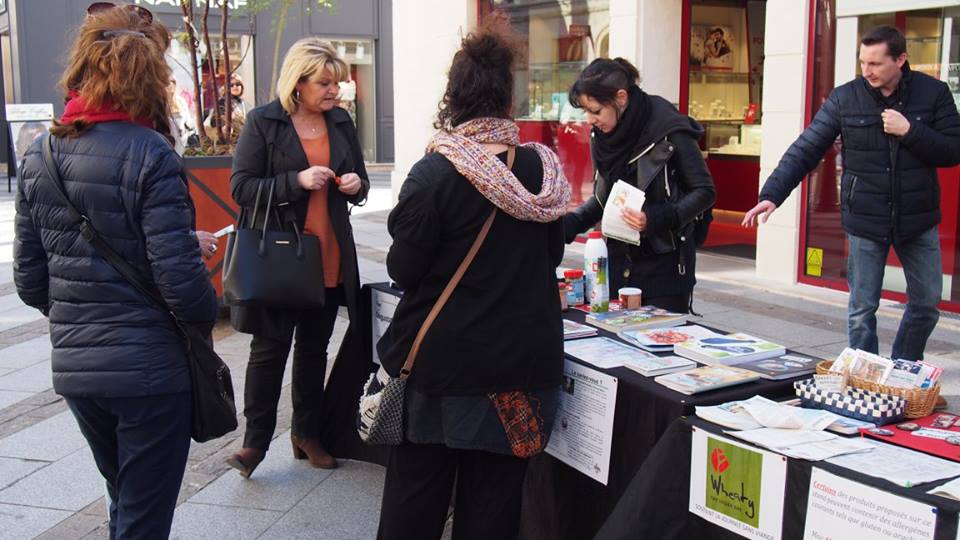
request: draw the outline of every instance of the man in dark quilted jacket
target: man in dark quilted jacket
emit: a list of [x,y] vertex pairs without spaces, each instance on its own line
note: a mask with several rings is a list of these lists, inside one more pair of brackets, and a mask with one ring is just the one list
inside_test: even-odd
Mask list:
[[850,347],[877,353],[876,311],[879,305],[887,256],[892,246],[901,262],[906,279],[908,303],[892,348],[892,358],[922,360],[926,343],[939,318],[938,305],[942,292],[941,250],[937,226],[941,219],[937,168],[960,164],[960,117],[947,84],[909,68],[904,35],[894,27],[881,26],[867,32],[862,39],[859,56],[863,76],[834,89],[804,132],[787,151],[761,191],[759,204],[744,215],[743,226],[751,226],[767,218],[818,163],[839,134],[842,142],[841,215],[849,245],[848,266],[849,301],[848,312],[848,335]]

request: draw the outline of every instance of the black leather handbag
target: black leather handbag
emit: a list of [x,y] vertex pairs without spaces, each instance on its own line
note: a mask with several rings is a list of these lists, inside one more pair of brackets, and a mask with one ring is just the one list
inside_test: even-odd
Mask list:
[[46,169],[61,200],[65,205],[71,218],[79,227],[80,233],[107,262],[132,285],[161,309],[169,314],[184,338],[191,378],[192,417],[191,438],[198,442],[205,442],[222,436],[236,429],[238,425],[230,370],[214,350],[211,341],[192,325],[181,320],[171,311],[155,286],[149,283],[140,276],[138,270],[122,258],[99,234],[93,227],[89,219],[76,208],[66,194],[60,174],[52,155],[52,136],[48,134],[43,142],[43,158]]
[[288,222],[291,226],[292,232],[281,230],[268,230],[271,213],[280,226],[279,214],[272,208],[275,179],[271,179],[267,188],[268,192],[262,227],[258,230],[254,227],[259,209],[263,183],[258,186],[252,218],[248,227],[239,227],[237,231],[229,235],[224,259],[223,272],[224,301],[227,305],[292,310],[309,310],[324,307],[325,290],[319,240],[316,236],[302,233],[292,219]]

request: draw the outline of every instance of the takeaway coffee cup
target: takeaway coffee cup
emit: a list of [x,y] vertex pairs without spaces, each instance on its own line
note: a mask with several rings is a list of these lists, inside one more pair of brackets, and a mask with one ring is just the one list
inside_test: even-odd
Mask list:
[[638,288],[630,287],[619,288],[619,299],[623,309],[637,309],[641,306],[642,290]]

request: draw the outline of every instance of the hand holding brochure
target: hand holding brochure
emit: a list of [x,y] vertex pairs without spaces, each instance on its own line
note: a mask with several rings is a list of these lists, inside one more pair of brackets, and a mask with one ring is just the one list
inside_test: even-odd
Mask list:
[[645,193],[634,186],[618,179],[614,184],[609,195],[604,210],[601,225],[604,236],[635,245],[640,245],[640,233],[628,225],[624,220],[621,213],[624,208],[640,211],[645,201]]

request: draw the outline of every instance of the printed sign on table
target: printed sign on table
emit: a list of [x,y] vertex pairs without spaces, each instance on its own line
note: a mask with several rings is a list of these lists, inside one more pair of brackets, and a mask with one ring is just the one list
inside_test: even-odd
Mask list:
[[911,540],[933,540],[937,515],[937,508],[837,476],[814,466],[811,476],[804,534],[804,540],[822,540],[834,538],[861,538]]
[[605,485],[608,479],[614,417],[618,382],[617,378],[569,360],[565,360],[559,406],[556,418],[546,452],[575,469]]
[[786,458],[778,454],[749,447],[723,437],[709,433],[701,429],[694,429],[691,460],[689,511],[710,522],[748,538],[768,540],[780,540],[783,517],[783,503],[786,479]]
[[372,359],[378,366],[381,362],[377,350],[377,343],[384,334],[392,321],[397,306],[401,297],[393,294],[375,289],[371,290],[371,311]]

